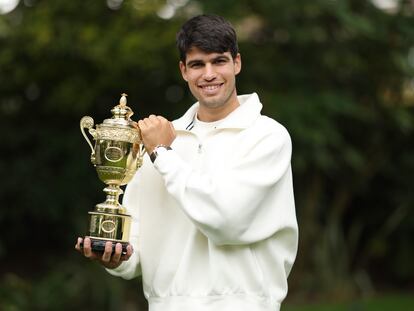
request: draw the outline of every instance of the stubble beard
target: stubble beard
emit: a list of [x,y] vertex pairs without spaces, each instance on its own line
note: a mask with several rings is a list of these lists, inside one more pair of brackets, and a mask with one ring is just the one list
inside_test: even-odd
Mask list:
[[223,99],[219,99],[221,98],[216,99],[212,98],[211,100],[199,100],[200,105],[210,109],[214,109],[222,107],[226,105],[229,101],[235,91],[235,85],[234,85],[231,91],[228,95],[227,93]]

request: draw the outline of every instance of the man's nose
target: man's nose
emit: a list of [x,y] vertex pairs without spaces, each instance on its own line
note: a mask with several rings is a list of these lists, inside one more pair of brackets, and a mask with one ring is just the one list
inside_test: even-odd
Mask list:
[[208,81],[209,81],[213,80],[216,76],[216,73],[212,64],[206,64],[204,68],[203,78]]

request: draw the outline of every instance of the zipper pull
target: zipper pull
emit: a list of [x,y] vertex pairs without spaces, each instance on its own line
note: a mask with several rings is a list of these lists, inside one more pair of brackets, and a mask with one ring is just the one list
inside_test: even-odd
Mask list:
[[201,142],[198,146],[198,152],[199,154],[202,153],[202,146]]

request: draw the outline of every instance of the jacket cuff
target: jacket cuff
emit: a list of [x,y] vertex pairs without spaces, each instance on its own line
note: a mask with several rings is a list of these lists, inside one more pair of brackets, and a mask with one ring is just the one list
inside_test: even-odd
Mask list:
[[110,274],[116,276],[121,276],[126,269],[127,271],[127,267],[128,263],[126,262],[122,262],[118,267],[113,269],[105,268],[106,271]]

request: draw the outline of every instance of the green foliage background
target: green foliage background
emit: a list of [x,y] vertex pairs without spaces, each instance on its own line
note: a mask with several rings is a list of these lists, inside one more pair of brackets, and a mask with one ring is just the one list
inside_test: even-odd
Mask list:
[[[264,112],[284,124],[291,133],[294,151],[292,162],[294,171],[295,193],[300,231],[300,245],[297,262],[289,279],[290,289],[288,301],[303,302],[318,300],[348,300],[391,291],[412,291],[414,283],[414,209],[414,196],[411,182],[414,171],[414,6],[408,1],[399,1],[399,7],[393,13],[378,9],[371,1],[351,0],[299,0],[295,1],[269,0],[152,1],[146,0],[116,1],[70,1],[24,0],[13,12],[0,16],[0,129],[1,136],[0,239],[0,310],[146,310],[140,288],[140,280],[125,281],[108,276],[100,267],[81,258],[73,249],[76,237],[86,232],[87,211],[103,199],[102,186],[88,160],[90,151],[79,130],[79,119],[90,114],[98,124],[106,118],[122,92],[129,93],[128,102],[135,112],[135,120],[153,113],[173,119],[180,116],[193,101],[178,72],[178,54],[175,48],[175,33],[187,18],[200,13],[222,14],[232,22],[238,31],[244,69],[238,77],[238,93],[258,92],[264,104]],[[160,18],[156,13],[167,4],[175,6],[175,15],[169,19]]]

